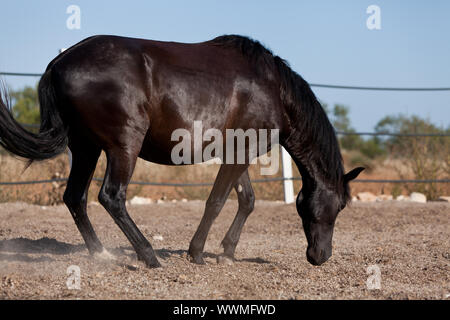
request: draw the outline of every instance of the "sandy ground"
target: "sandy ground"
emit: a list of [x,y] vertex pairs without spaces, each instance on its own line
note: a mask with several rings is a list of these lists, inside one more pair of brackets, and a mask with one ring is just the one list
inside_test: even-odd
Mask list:
[[[204,203],[199,201],[129,206],[130,213],[141,230],[153,244],[164,267],[157,269],[147,269],[136,257],[125,237],[101,206],[89,204],[89,214],[99,236],[108,250],[116,255],[116,261],[110,262],[94,259],[89,255],[70,215],[64,206],[44,207],[20,203],[0,204],[0,298],[5,299],[314,299],[450,299],[450,204],[437,202],[424,204],[391,201],[376,203],[354,203],[340,214],[336,223],[333,257],[321,267],[310,266],[305,257],[306,241],[294,206],[275,202],[257,201],[256,208],[244,228],[236,254],[237,261],[232,265],[216,264],[216,255],[222,252],[219,245],[237,209],[237,201],[229,201],[211,230],[206,246],[206,265],[200,266],[190,263],[186,257],[186,250],[202,215]],[[366,283],[369,276],[366,268],[376,264],[381,272],[381,289],[368,290]],[[69,290],[66,283],[71,276],[66,270],[72,265],[80,267],[80,290]]]

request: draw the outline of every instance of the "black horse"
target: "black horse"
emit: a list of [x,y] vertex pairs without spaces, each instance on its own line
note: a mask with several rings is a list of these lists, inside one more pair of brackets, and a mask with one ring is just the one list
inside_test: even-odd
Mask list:
[[[99,200],[132,244],[139,258],[150,267],[160,266],[151,245],[139,230],[128,214],[125,205],[127,188],[138,157],[160,164],[172,165],[171,152],[175,142],[171,140],[171,134],[175,129],[184,128],[192,132],[194,120],[201,120],[205,129],[216,128],[223,132],[228,128],[279,129],[279,143],[291,154],[301,174],[303,186],[297,198],[296,204],[308,243],[307,258],[311,264],[320,265],[331,256],[333,231],[336,217],[350,199],[349,181],[355,178],[364,168],[357,168],[344,175],[341,153],[334,130],[320,104],[307,83],[282,60],[256,41],[241,36],[225,35],[206,42],[191,44],[155,41],[111,36],[95,36],[84,40],[58,55],[48,66],[38,85],[41,120],[40,133],[30,133],[14,120],[9,111],[8,98],[0,102],[0,144],[11,153],[32,160],[44,160],[62,153],[68,145],[73,155],[73,162],[66,190],[63,198],[91,254],[105,252],[87,216],[87,193],[99,155],[103,149],[107,157],[107,167]],[[233,259],[242,228],[254,205],[254,195],[247,170],[250,163],[222,164],[205,208],[204,215],[189,247],[189,254],[195,263],[203,264],[203,249],[210,227],[222,208],[232,188],[237,189],[239,208],[237,214],[223,241],[224,256]]]

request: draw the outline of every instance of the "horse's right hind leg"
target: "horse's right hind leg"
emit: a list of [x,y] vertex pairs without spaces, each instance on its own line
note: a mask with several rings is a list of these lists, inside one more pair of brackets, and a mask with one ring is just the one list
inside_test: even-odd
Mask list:
[[75,222],[77,227],[85,242],[90,254],[104,253],[104,249],[93,228],[87,215],[87,196],[88,190],[101,150],[98,148],[85,144],[82,146],[71,141],[70,146],[72,153],[72,165],[66,189],[64,194],[63,199],[71,214]]
[[125,203],[126,199],[126,191],[136,163],[138,153],[131,150],[116,149],[114,150],[107,150],[107,167],[103,185],[99,194],[99,200],[118,226],[122,231],[130,242],[135,250],[139,259],[145,263],[149,267],[153,268],[161,266],[157,259],[154,251],[151,245],[145,237],[140,231],[129,215],[127,211]]

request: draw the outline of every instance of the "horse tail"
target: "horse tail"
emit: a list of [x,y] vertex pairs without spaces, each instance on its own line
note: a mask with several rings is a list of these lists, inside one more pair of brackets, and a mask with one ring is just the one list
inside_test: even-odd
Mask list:
[[38,87],[41,120],[39,133],[34,133],[27,130],[12,117],[10,100],[3,85],[0,91],[0,145],[13,154],[31,160],[45,160],[56,156],[65,151],[68,143],[67,132],[67,126],[64,124],[57,107],[57,99],[55,91],[51,78],[51,69],[48,69],[40,80]]

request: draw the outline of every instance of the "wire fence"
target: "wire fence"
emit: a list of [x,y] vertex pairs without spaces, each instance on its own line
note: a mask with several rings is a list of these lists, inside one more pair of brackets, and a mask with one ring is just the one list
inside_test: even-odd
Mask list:
[[[168,182],[160,182],[138,181],[129,181],[131,185],[153,186],[168,187],[206,187],[213,186],[213,182],[186,183]],[[450,183],[450,179],[427,180],[407,179],[389,180],[391,179],[358,179],[351,182],[354,183],[422,183]],[[43,184],[50,183],[67,182],[69,178],[53,178],[55,179],[50,179],[26,181],[4,182],[0,182],[0,185],[10,186],[13,185],[22,185]],[[289,180],[297,181],[303,179],[300,177],[285,178],[281,177],[273,177],[275,178],[255,179],[251,180],[252,183],[263,183],[272,182],[291,181]],[[99,178],[94,178],[91,180],[99,182],[103,182],[103,179]]]
[[[336,85],[311,83],[310,86],[315,87],[335,89],[364,90],[387,91],[450,91],[450,87],[374,87],[358,86]],[[336,134],[341,135],[376,136],[409,137],[450,137],[449,133],[402,133],[380,132],[349,132],[337,131]],[[352,181],[358,183],[450,183],[450,179],[432,179],[428,180],[408,179],[357,179]],[[214,182],[185,183],[168,182],[131,181],[130,184],[149,186],[174,187],[203,187],[212,186]],[[8,186],[17,185],[25,185],[63,182],[67,182],[69,178],[55,178],[51,179],[24,181],[6,182],[0,182],[0,185]],[[255,179],[250,181],[253,183],[258,183],[277,182],[293,180],[301,180],[301,177],[283,178],[285,177],[273,177],[275,178]],[[7,76],[36,77],[42,76],[42,73],[0,72],[0,75]],[[27,128],[37,129],[41,126],[37,124],[21,124]],[[94,181],[102,182],[104,179],[97,178],[93,178]]]
[[336,89],[362,90],[383,91],[450,91],[450,87],[378,87],[356,86],[340,85],[320,84],[310,83],[311,88],[312,87],[316,87]]
[[[450,87],[380,87],[360,86],[338,85],[328,84],[324,84],[310,83],[310,87],[315,87],[335,89],[363,90],[384,91],[450,91]],[[32,73],[10,72],[0,72],[0,75],[9,76],[35,77],[39,77],[42,76],[42,73]]]
[[[336,131],[336,134],[341,135],[346,135],[369,136],[383,136],[404,137],[450,137],[450,133],[402,133],[380,132],[352,132]],[[22,123],[21,125],[26,128],[36,129],[40,129],[40,125],[36,124],[24,124]]]

